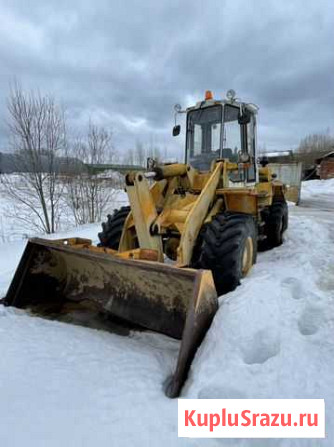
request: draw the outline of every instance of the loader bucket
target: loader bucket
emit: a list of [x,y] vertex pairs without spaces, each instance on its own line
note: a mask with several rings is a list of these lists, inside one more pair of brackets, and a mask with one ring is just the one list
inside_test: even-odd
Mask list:
[[168,383],[166,394],[170,397],[176,397],[180,392],[187,375],[196,350],[209,327],[218,306],[216,291],[210,271],[205,270],[183,269],[157,262],[126,259],[101,251],[90,245],[76,244],[68,244],[68,240],[53,241],[34,238],[28,242],[4,301],[5,305],[36,310],[43,309],[44,314],[58,315],[64,312],[69,303],[89,303],[92,308],[119,318],[131,323],[181,340],[181,344],[175,373]]

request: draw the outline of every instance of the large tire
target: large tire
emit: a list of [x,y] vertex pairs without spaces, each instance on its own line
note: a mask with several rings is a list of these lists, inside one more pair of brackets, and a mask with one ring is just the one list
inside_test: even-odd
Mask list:
[[268,249],[280,246],[283,242],[283,235],[284,231],[288,228],[288,207],[286,201],[274,201],[270,208],[269,212],[265,226],[266,244]]
[[222,295],[235,289],[240,283],[242,277],[246,276],[253,264],[255,264],[257,255],[257,226],[253,217],[249,215],[240,213],[226,213],[217,215],[207,226],[204,233],[198,265],[200,268],[211,269],[218,295]]
[[113,214],[107,216],[107,222],[102,222],[102,231],[98,235],[100,241],[99,246],[106,247],[116,250],[118,250],[119,245],[125,221],[130,211],[130,206],[122,206],[119,210],[115,210]]

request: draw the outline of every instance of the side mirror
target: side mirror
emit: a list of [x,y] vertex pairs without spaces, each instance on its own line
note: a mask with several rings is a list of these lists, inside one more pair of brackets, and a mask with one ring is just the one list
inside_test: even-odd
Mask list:
[[179,135],[181,130],[181,126],[179,125],[175,125],[173,128],[173,133],[172,131],[173,136],[177,136]]
[[239,151],[238,154],[238,162],[241,163],[249,163],[251,161],[251,157],[250,156],[247,152]]
[[239,114],[238,119],[239,126],[240,125],[244,125],[248,124],[251,120],[251,114],[248,110],[244,110],[242,114],[243,115]]

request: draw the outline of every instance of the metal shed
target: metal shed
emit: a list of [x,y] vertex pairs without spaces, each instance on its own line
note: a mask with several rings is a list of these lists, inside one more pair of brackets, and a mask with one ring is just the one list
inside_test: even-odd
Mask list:
[[294,202],[298,206],[300,199],[301,188],[302,170],[302,162],[290,162],[288,163],[270,163],[269,166],[272,170],[277,176],[277,179],[282,181],[286,185],[287,189],[286,196],[288,201]]

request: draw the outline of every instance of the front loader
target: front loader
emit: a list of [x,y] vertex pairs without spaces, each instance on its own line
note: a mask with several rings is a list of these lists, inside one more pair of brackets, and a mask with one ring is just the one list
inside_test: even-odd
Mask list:
[[157,164],[151,159],[146,172],[129,172],[124,179],[130,205],[114,212],[102,226],[99,246],[93,246],[91,240],[76,238],[58,240],[30,239],[4,300],[6,305],[29,309],[40,314],[55,316],[72,312],[77,307],[105,313],[123,321],[179,339],[181,343],[175,373],[166,383],[166,394],[172,398],[179,395],[197,349],[207,331],[218,308],[218,297],[235,289],[256,261],[258,248],[271,248],[281,244],[288,224],[288,214],[283,184],[273,177],[264,159],[258,166],[256,155],[256,126],[257,106],[237,100],[233,91],[229,91],[227,99],[216,101],[208,90],[204,100],[184,111],[177,105],[173,135],[180,134],[180,126],[175,124],[178,113],[186,113],[186,146],[184,163]]

